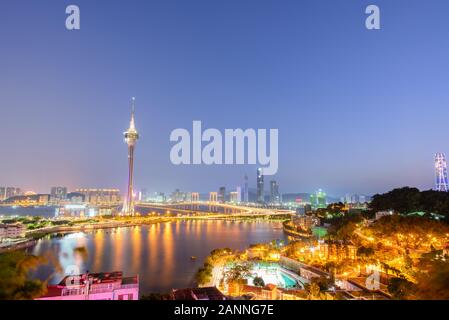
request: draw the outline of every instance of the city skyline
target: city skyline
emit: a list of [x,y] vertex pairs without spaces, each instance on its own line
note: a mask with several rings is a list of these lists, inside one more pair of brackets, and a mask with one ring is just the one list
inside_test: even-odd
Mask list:
[[[110,16],[104,17],[102,5],[84,1],[77,1],[82,10],[82,26],[80,31],[68,32],[64,27],[64,4],[28,3],[29,11],[22,13],[20,1],[8,3],[1,13],[0,35],[4,44],[0,59],[3,71],[0,77],[1,104],[0,133],[4,137],[14,132],[14,139],[3,139],[3,148],[9,151],[0,168],[1,184],[21,186],[25,190],[43,192],[55,185],[64,185],[71,189],[85,186],[127,188],[126,162],[118,129],[126,126],[129,96],[136,96],[139,100],[140,131],[146,138],[139,147],[139,164],[136,168],[136,187],[169,192],[174,189],[206,191],[239,185],[245,173],[250,176],[249,185],[254,188],[256,166],[174,166],[169,161],[170,131],[178,127],[187,127],[194,120],[202,120],[206,127],[225,128],[279,128],[279,172],[273,179],[279,182],[282,192],[312,192],[320,188],[335,196],[350,193],[373,194],[408,185],[430,190],[434,185],[432,158],[436,152],[447,152],[448,146],[443,136],[432,129],[446,125],[449,97],[444,86],[449,80],[448,60],[440,58],[449,54],[449,47],[443,40],[446,3],[442,1],[422,12],[413,0],[407,7],[381,0],[383,29],[372,33],[364,29],[365,3],[327,3],[323,11],[323,3],[286,1],[281,7],[270,0],[259,4],[257,15],[250,3],[240,3],[237,11],[234,5],[217,2],[213,4],[202,1],[187,5],[136,2],[123,8],[118,2],[111,1],[107,8]],[[422,21],[419,26],[400,23],[404,19]],[[421,59],[424,54],[433,59]]]
[[[0,163],[0,300],[109,301],[141,300],[151,305],[155,300],[167,317],[277,317],[297,311],[311,301],[354,301],[449,300],[449,185],[447,157],[449,146],[444,132],[449,120],[449,47],[447,21],[449,1],[329,0],[247,0],[99,1],[5,0],[0,7],[0,129],[2,157]],[[295,308],[286,314],[288,304]]]

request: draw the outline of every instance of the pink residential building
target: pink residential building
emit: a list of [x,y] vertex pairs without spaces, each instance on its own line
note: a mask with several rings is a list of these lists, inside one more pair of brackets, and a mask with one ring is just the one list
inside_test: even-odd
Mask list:
[[110,272],[108,273],[101,273],[66,276],[59,284],[48,286],[46,294],[36,300],[139,300],[139,281],[138,276],[130,277],[123,277],[122,272]]

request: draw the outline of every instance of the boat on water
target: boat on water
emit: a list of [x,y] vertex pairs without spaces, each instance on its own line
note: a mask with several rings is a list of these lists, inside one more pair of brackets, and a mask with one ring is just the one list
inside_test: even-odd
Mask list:
[[191,256],[191,260],[196,260],[198,258],[195,256]]

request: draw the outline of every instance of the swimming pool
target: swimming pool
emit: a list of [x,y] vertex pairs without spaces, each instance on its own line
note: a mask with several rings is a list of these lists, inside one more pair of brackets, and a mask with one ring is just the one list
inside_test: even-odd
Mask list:
[[286,273],[281,273],[281,276],[283,281],[285,285],[285,288],[294,288],[298,287],[297,285],[297,281],[291,277],[285,274]]
[[254,285],[254,277],[261,277],[264,281],[265,284],[274,284],[280,288],[291,289],[296,289],[303,288],[306,281],[292,271],[288,270],[276,263],[254,263],[251,276],[247,278],[249,285]]

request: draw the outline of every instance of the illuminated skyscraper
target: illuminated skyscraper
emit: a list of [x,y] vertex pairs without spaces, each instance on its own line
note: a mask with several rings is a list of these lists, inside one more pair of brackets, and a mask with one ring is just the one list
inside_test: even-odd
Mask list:
[[236,202],[240,203],[241,201],[242,203],[242,190],[241,186],[237,186],[236,190],[237,196]]
[[447,192],[448,190],[447,164],[444,153],[436,153],[435,158],[435,168],[436,186],[436,190],[439,191]]
[[135,112],[134,107],[135,99],[133,96],[132,101],[132,108],[130,124],[128,130],[124,132],[125,142],[128,147],[128,163],[129,167],[128,176],[128,182],[127,195],[125,199],[122,211],[122,215],[129,216],[133,216],[135,212],[134,211],[134,201],[133,188],[134,154],[134,150],[136,143],[139,138],[139,135],[135,127],[134,112]]
[[258,168],[257,171],[257,197],[256,199],[258,203],[264,203],[264,181],[263,170],[262,168]]
[[51,190],[50,197],[50,201],[55,204],[66,199],[67,193],[67,187],[52,187]]
[[279,186],[277,182],[278,181],[273,180],[271,181],[270,182],[270,203],[273,204],[279,204],[280,202]]
[[229,194],[229,198],[231,203],[236,203],[240,202],[238,200],[238,191],[231,191]]
[[20,188],[12,187],[0,187],[0,201],[6,200],[7,199],[11,197],[22,195],[22,192]]
[[218,197],[218,201],[222,203],[225,203],[226,201],[226,189],[225,187],[221,187],[219,188]]
[[83,196],[86,203],[93,205],[101,205],[118,204],[121,200],[120,193],[120,189],[108,189],[102,188],[104,189],[90,188],[82,188],[74,190],[79,194]]
[[248,177],[246,174],[244,178],[244,183],[243,198],[243,202],[248,203],[249,201],[249,196],[248,181]]
[[326,193],[319,189],[315,194],[311,194],[310,196],[310,200],[312,208],[317,209],[322,208],[326,208],[327,204],[326,199]]

